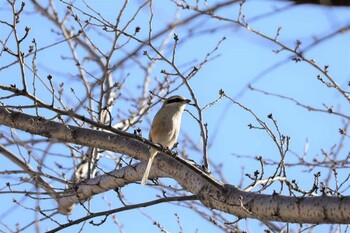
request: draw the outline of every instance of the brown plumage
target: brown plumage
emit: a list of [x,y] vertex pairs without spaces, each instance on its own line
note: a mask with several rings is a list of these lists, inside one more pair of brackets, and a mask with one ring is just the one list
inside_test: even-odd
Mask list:
[[[191,101],[178,95],[167,98],[161,108],[157,113],[154,118],[150,129],[149,138],[153,143],[162,145],[164,147],[170,148],[176,143],[179,133],[181,123],[181,119],[185,106]],[[146,184],[153,161],[155,157],[158,152],[155,148],[151,148],[149,160],[143,177],[141,183],[142,185]]]

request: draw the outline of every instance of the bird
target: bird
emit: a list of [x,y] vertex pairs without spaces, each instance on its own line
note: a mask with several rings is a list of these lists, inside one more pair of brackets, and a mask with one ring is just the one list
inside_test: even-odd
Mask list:
[[[182,114],[187,104],[191,101],[179,95],[175,95],[166,99],[160,109],[156,114],[152,122],[149,134],[149,140],[156,144],[160,144],[162,147],[169,148],[173,147],[177,140],[179,134],[181,123]],[[154,148],[150,148],[149,158],[141,183],[144,186],[147,182],[151,167],[154,159],[158,152],[158,150]]]

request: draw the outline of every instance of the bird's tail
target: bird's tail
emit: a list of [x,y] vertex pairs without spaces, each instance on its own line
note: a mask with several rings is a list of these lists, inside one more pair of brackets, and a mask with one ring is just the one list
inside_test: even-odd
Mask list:
[[144,185],[147,183],[148,178],[151,168],[153,161],[157,153],[157,151],[151,148],[150,153],[150,157],[148,161],[147,166],[144,173],[143,177],[141,181],[141,184]]

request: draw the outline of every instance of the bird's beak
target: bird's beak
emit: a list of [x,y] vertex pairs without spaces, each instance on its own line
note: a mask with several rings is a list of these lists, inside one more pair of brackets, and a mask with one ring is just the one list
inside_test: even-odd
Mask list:
[[192,104],[190,99],[186,99],[185,102],[187,104],[191,106],[195,106],[195,104]]

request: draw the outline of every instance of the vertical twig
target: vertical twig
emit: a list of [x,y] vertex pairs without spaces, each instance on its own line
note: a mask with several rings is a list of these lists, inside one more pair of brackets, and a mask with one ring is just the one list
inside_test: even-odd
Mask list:
[[9,3],[11,3],[12,12],[13,16],[13,23],[12,25],[16,43],[17,51],[17,56],[20,68],[22,80],[23,90],[25,92],[29,91],[27,89],[25,70],[25,56],[23,52],[21,50],[21,43],[27,36],[31,28],[25,27],[25,34],[20,40],[19,38],[17,30],[17,24],[19,23],[19,19],[20,15],[23,11],[25,6],[25,2],[22,2],[21,7],[17,12],[15,8],[16,1],[10,2],[9,0]]

